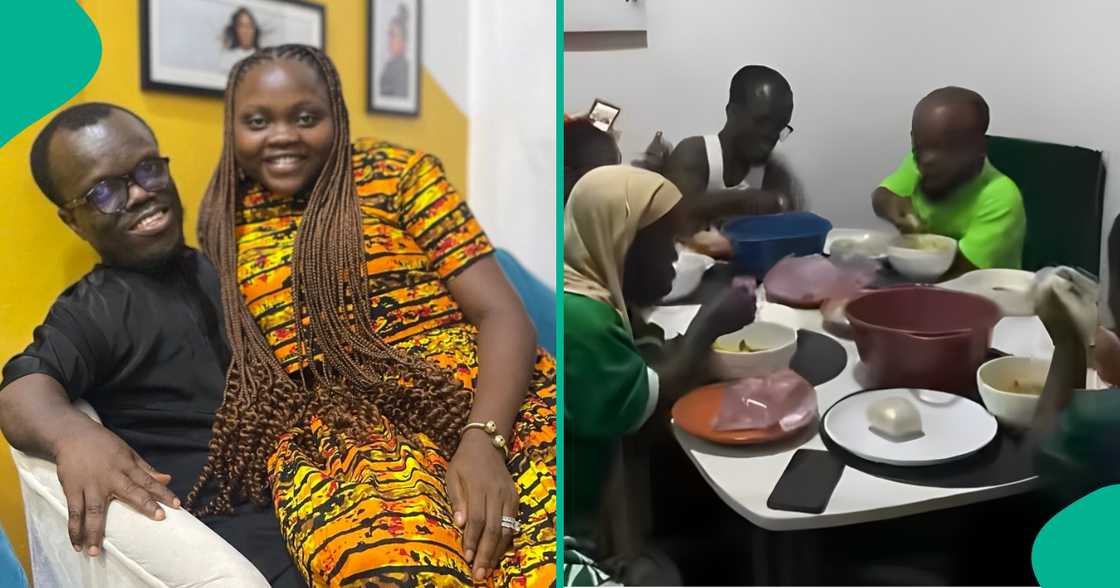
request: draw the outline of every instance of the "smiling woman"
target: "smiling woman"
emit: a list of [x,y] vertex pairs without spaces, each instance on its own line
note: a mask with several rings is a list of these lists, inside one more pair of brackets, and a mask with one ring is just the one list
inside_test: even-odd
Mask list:
[[206,482],[216,482],[219,495],[200,512],[223,512],[241,494],[274,507],[294,560],[311,585],[420,582],[448,586],[548,586],[555,580],[555,361],[535,345],[531,322],[493,257],[489,240],[433,156],[375,140],[350,141],[348,115],[335,66],[323,52],[300,44],[263,49],[232,71],[226,104],[225,150],[203,204],[200,241],[219,270],[234,358],[207,469],[186,502],[191,505]]

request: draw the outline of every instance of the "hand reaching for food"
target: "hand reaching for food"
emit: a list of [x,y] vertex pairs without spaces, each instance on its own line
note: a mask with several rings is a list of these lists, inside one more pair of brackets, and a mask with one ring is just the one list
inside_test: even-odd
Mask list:
[[925,227],[914,210],[912,201],[907,198],[895,198],[890,201],[891,203],[887,213],[887,220],[893,224],[901,233],[905,234],[925,232]]
[[753,278],[739,277],[733,280],[731,284],[712,300],[701,306],[693,323],[701,327],[706,335],[712,339],[737,330],[753,322],[757,311],[756,283]]
[[1056,345],[1076,341],[1087,347],[1091,347],[1097,335],[1098,315],[1099,283],[1075,269],[1062,266],[1055,268],[1044,268],[1037,273],[1031,291],[1031,298],[1034,303],[1039,317],[1043,322]]

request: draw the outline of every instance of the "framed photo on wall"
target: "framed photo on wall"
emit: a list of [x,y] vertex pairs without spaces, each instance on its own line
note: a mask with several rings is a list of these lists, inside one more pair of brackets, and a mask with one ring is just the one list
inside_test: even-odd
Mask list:
[[609,132],[615,120],[620,113],[620,108],[604,101],[600,99],[596,99],[588,112],[588,117],[593,126],[605,132]]
[[288,43],[301,43],[321,48],[325,47],[325,8],[321,5],[301,0],[140,0],[141,62],[141,87],[147,90],[162,90],[213,95],[222,95],[226,86],[228,74],[233,65],[259,48]]
[[421,46],[421,0],[368,0],[368,20],[367,61],[368,65],[367,108],[368,112],[413,116],[418,115],[420,100]]

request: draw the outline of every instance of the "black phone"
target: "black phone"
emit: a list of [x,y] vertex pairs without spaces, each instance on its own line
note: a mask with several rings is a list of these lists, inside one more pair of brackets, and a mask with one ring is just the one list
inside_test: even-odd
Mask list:
[[840,477],[845,466],[839,459],[827,451],[819,450],[799,449],[794,454],[767,501],[767,507],[776,510],[784,510],[816,514],[823,512]]

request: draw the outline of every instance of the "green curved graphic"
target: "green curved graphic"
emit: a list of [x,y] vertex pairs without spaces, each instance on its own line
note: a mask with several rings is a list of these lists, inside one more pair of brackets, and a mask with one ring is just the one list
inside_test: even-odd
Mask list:
[[1120,560],[1117,556],[1118,535],[1120,535],[1120,484],[1100,489],[1086,496],[1064,509],[1045,525],[1036,539],[1032,553],[1032,564],[1041,588],[1090,587],[1120,586]]
[[0,20],[0,35],[7,72],[5,76],[5,107],[0,115],[0,148],[21,131],[74,96],[90,81],[100,64],[102,49],[100,38],[94,25],[82,8],[73,0],[36,0],[32,2],[7,2],[4,7],[4,18]]

